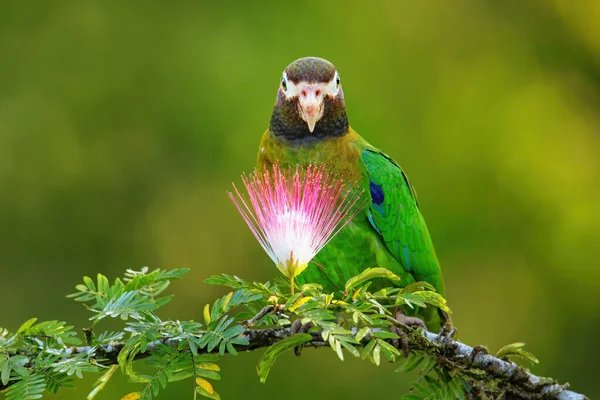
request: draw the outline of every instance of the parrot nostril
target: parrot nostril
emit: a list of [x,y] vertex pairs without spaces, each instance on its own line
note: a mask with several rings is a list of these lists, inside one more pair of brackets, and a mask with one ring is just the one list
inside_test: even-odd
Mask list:
[[307,92],[304,88],[301,92],[302,97],[307,97]]
[[318,89],[315,94],[316,94],[317,98],[318,97],[321,95],[321,91],[322,90]]

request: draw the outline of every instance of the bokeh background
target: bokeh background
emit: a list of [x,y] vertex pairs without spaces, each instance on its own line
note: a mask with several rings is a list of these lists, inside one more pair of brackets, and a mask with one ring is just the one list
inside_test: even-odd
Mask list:
[[[64,297],[86,275],[121,276],[126,267],[190,267],[193,272],[171,287],[176,299],[161,313],[164,318],[199,319],[203,305],[226,292],[201,282],[210,275],[223,272],[265,282],[278,274],[225,195],[233,180],[253,168],[259,139],[268,124],[282,69],[296,58],[313,54],[333,61],[341,73],[351,125],[364,137],[396,159],[408,173],[416,189],[447,279],[448,297],[462,341],[489,346],[492,351],[509,342],[524,341],[541,362],[533,371],[572,383],[572,389],[599,397],[597,336],[600,329],[600,184],[600,7],[598,1],[430,1],[335,2],[159,1],[69,1],[35,2],[3,0],[0,9],[0,326],[15,329],[29,317],[66,320],[80,328],[88,324],[85,309]],[[222,377],[215,387],[225,399],[256,398],[318,399],[399,398],[413,377],[393,373],[394,365],[375,366],[355,359],[341,363],[332,351],[306,351],[299,359],[290,354],[280,360],[265,385],[259,384],[255,369],[259,352],[222,359]],[[115,399],[135,389],[117,376],[98,398]],[[58,394],[61,399],[84,399],[96,376],[79,381],[77,390]],[[190,382],[172,385],[160,398],[191,399]]]

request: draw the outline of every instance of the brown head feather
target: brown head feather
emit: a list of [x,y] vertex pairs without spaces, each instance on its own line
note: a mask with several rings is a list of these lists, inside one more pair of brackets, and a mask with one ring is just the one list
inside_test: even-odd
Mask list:
[[[290,141],[312,142],[331,137],[338,137],[347,134],[349,126],[346,113],[342,88],[338,85],[339,89],[335,96],[325,95],[323,102],[323,114],[314,127],[313,133],[309,130],[307,124],[301,117],[299,111],[299,97],[287,97],[284,86],[280,86],[270,122],[270,129],[274,135]],[[309,57],[296,60],[287,67],[284,72],[284,80],[298,84],[302,83],[315,84],[331,82],[336,76],[336,68],[329,61],[314,57]]]
[[328,61],[321,58],[313,57],[305,57],[297,60],[290,64],[285,70],[288,80],[297,84],[302,81],[313,83],[322,83],[331,81],[335,75],[336,69],[333,64]]

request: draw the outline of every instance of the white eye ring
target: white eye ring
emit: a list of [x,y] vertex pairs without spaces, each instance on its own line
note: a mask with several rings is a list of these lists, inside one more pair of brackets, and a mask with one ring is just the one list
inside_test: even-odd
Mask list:
[[281,85],[285,93],[288,89],[287,81],[287,77],[285,72],[284,71],[281,81]]

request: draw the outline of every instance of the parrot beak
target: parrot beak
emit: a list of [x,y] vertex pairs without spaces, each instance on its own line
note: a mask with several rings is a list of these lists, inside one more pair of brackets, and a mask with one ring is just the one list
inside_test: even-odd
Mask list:
[[310,85],[304,85],[300,88],[299,103],[299,112],[302,119],[307,123],[309,131],[313,133],[316,123],[320,120],[323,115],[323,105],[324,98],[323,91],[318,84],[312,84]]

